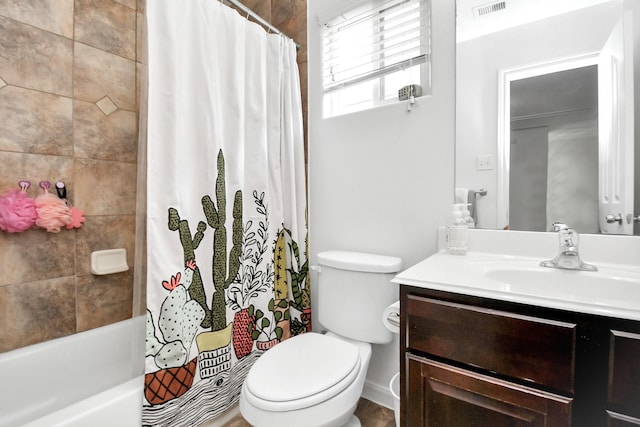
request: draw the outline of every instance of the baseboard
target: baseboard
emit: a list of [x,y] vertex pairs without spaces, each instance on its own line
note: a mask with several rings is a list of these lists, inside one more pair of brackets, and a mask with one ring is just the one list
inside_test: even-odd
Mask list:
[[393,410],[394,406],[393,397],[388,387],[384,387],[377,384],[366,381],[363,388],[362,397],[375,403],[385,407]]

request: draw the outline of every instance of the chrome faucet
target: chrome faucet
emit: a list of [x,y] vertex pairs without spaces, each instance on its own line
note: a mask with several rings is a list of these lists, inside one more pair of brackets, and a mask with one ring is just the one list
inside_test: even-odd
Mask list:
[[558,232],[559,240],[559,251],[556,257],[551,260],[541,262],[540,266],[545,267],[589,271],[597,271],[597,268],[593,265],[582,262],[579,255],[578,248],[578,242],[579,236],[577,232],[566,224],[557,222],[553,224],[553,231]]

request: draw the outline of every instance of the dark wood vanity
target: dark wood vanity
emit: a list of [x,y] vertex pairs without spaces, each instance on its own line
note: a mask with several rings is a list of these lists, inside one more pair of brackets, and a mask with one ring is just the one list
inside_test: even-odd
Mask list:
[[534,426],[615,427],[640,426],[640,322],[618,318],[566,311],[403,285],[401,292],[401,425],[409,427],[495,427]]

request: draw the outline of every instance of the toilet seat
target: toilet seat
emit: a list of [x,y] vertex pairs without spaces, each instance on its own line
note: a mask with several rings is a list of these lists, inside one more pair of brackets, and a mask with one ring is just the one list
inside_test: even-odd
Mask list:
[[312,406],[331,398],[346,389],[356,378],[360,369],[360,350],[357,345],[330,335],[324,335],[310,332],[292,338],[281,343],[264,353],[255,363],[244,382],[243,391],[248,402],[258,408],[270,411],[289,411]]

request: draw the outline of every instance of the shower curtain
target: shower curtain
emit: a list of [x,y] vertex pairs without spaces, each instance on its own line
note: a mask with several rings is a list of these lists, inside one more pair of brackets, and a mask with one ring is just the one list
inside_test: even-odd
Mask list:
[[[217,0],[155,0],[147,3],[148,60],[147,251],[147,323],[143,426],[194,426],[218,415],[238,401],[243,380],[252,364],[262,353],[283,340],[311,329],[310,297],[308,275],[302,119],[299,78],[293,41],[267,32]],[[299,366],[291,366],[281,374],[287,376],[306,368],[302,359]]]

